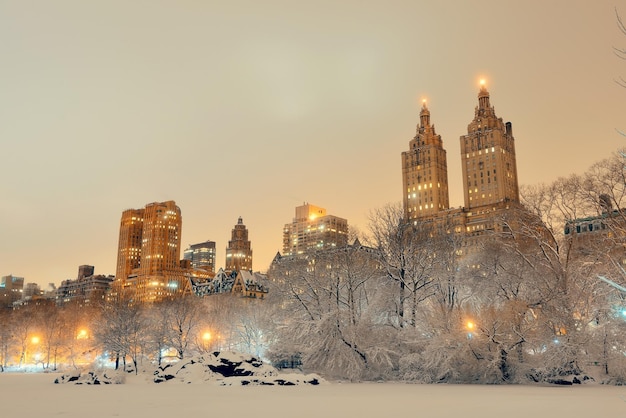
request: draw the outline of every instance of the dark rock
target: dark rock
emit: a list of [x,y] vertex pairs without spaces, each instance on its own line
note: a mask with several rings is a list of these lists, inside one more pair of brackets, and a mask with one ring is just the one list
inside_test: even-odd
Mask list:
[[221,365],[207,365],[212,372],[221,374],[225,377],[245,376],[249,376],[253,375],[253,372],[244,369],[240,367],[243,362],[233,362],[223,358],[219,360],[221,361]]
[[285,386],[290,386],[295,385],[294,383],[283,379],[275,379],[275,381],[278,385]]
[[546,381],[549,383],[560,385],[571,385],[574,384],[570,381],[562,379],[550,379]]

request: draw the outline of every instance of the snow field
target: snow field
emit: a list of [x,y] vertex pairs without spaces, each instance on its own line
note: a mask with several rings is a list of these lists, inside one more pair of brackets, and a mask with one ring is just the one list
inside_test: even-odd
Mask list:
[[597,385],[547,386],[426,385],[393,383],[331,383],[315,386],[220,386],[200,384],[154,384],[144,375],[128,375],[125,384],[90,386],[52,383],[61,374],[49,373],[0,373],[0,391],[3,400],[1,409],[3,417],[50,417],[57,416],[66,418],[131,417],[165,418],[210,416],[263,418],[268,417],[418,417],[439,418],[450,417],[483,418],[576,417],[621,417],[626,411],[626,387]]

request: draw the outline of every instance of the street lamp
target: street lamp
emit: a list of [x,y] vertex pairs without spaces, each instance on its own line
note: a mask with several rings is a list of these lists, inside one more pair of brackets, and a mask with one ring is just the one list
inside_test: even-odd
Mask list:
[[468,339],[472,339],[473,337],[473,331],[475,330],[476,326],[476,325],[473,321],[469,320],[468,320],[465,325],[465,327],[468,331],[467,337]]
[[203,344],[203,351],[208,351],[209,345],[212,338],[212,336],[210,332],[209,331],[205,331],[202,335],[201,337]]
[[41,338],[38,336],[33,336],[30,338],[30,342],[33,347],[31,356],[32,360],[35,365],[40,361],[41,356],[39,352],[37,352],[37,345],[41,342]]

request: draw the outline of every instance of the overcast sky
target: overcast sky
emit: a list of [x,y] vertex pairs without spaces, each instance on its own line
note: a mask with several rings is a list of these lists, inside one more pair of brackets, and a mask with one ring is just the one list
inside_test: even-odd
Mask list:
[[513,124],[520,184],[536,184],[581,171],[626,144],[616,129],[626,130],[626,91],[614,81],[626,73],[626,61],[617,58],[612,47],[626,48],[626,39],[616,24],[615,6],[626,16],[626,3],[606,0],[446,1],[353,1],[49,0],[0,0],[0,157],[0,275],[13,274],[43,285],[76,277],[79,264],[94,265],[97,274],[114,274],[121,211],[157,201],[176,200],[183,217],[182,247],[209,239],[217,242],[218,266],[223,266],[226,245],[238,216],[242,216],[253,245],[253,269],[265,271],[277,251],[282,250],[282,229],[303,202],[321,206],[365,232],[369,211],[402,199],[401,155],[414,135],[422,99],[427,97],[433,122],[447,149],[451,206],[463,205],[459,139],[474,116],[480,77],[485,77],[497,115]]

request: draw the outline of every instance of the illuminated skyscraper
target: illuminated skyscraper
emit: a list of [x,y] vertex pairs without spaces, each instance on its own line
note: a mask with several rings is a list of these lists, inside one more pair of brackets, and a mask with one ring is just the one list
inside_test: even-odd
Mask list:
[[145,275],[158,275],[165,271],[172,270],[179,267],[180,255],[180,236],[182,228],[182,220],[180,208],[176,205],[174,201],[159,203],[152,203],[145,206],[144,213],[141,253],[140,274]]
[[144,209],[128,209],[122,213],[120,225],[120,230],[118,244],[118,254],[117,261],[116,278],[120,280],[124,280],[130,276],[131,272],[139,268],[141,259],[141,252],[143,223]]
[[348,241],[348,220],[331,215],[327,215],[326,209],[306,203],[304,205],[296,207],[296,215],[291,224],[285,224],[283,232],[283,256],[295,255],[317,250],[346,246]]
[[494,107],[490,106],[489,95],[483,80],[478,97],[479,103],[475,110],[475,116],[468,126],[468,134],[460,137],[465,208],[471,210],[477,207],[505,202],[519,202],[519,195],[514,140],[512,132],[512,126],[510,122],[504,123],[502,119],[496,116]]
[[248,237],[248,231],[240,216],[237,223],[232,230],[231,239],[226,250],[226,255],[225,270],[230,272],[235,271],[252,271],[252,254],[251,243]]
[[180,267],[180,238],[182,227],[182,220],[180,208],[172,201],[147,204],[144,209],[132,209],[124,211],[121,219],[116,278],[114,288],[116,292],[124,292],[126,296],[139,302],[155,301],[172,294],[182,291],[187,284],[183,271]]
[[449,208],[447,165],[446,152],[440,135],[436,134],[434,125],[430,125],[430,112],[424,101],[420,114],[420,123],[418,124],[415,137],[409,143],[409,151],[402,152],[403,199],[404,209],[407,219],[418,219],[431,217],[438,212]]
[[207,240],[206,242],[190,245],[184,252],[184,259],[191,261],[191,267],[195,269],[203,269],[214,274],[215,270],[215,259],[216,247],[215,242]]

